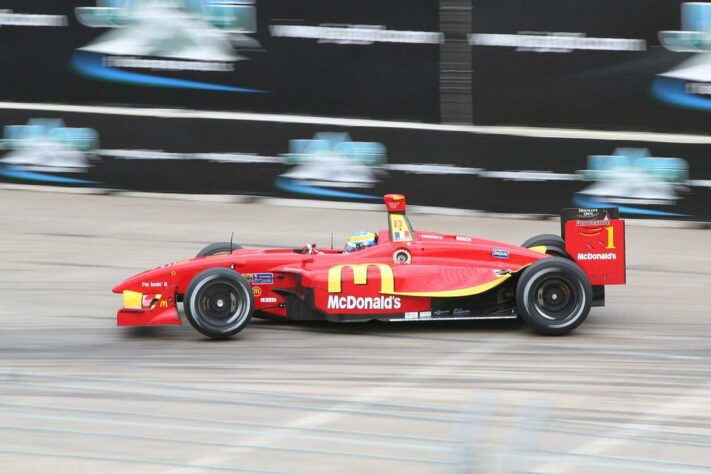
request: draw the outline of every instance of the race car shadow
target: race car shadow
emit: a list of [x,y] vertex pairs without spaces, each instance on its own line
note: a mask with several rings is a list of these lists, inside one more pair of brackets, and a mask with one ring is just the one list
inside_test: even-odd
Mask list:
[[298,331],[321,332],[332,334],[405,337],[409,334],[413,335],[432,334],[445,334],[467,332],[504,332],[519,331],[526,326],[518,319],[497,320],[438,321],[414,322],[395,322],[371,321],[360,323],[335,323],[324,321],[278,321],[262,319],[255,319],[250,323],[250,327],[268,330],[289,330]]
[[195,334],[198,334],[188,325],[184,325],[180,326],[140,326],[123,328],[123,337],[127,339],[155,339],[159,338],[177,340],[185,340],[194,339]]
[[274,331],[317,332],[338,335],[364,335],[376,337],[411,337],[442,336],[466,333],[495,333],[518,332],[526,327],[520,320],[491,320],[404,322],[393,323],[378,321],[371,321],[360,323],[336,323],[324,321],[284,321],[254,318],[242,332],[230,339],[219,340],[211,339],[197,332],[188,324],[177,326],[141,326],[124,328],[122,334],[124,339],[141,340],[150,340],[161,339],[166,340],[201,341],[217,343],[245,338],[250,339],[250,332],[255,330]]

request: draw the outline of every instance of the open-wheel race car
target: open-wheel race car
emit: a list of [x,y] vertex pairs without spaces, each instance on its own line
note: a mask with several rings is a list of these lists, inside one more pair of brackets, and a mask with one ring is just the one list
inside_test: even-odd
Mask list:
[[208,246],[193,259],[165,265],[136,275],[113,287],[113,292],[123,294],[123,308],[118,311],[117,320],[119,326],[172,325],[182,324],[177,304],[182,302],[185,316],[195,329],[212,338],[227,338],[244,329],[252,317],[291,320],[326,320],[335,322],[464,320],[521,318],[539,333],[554,335],[567,334],[585,320],[592,306],[604,306],[605,285],[624,284],[626,279],[624,221],[620,220],[616,209],[565,209],[561,219],[562,235],[538,235],[518,246],[456,234],[414,231],[406,214],[406,201],[404,195],[390,194],[385,196],[389,228],[376,233],[359,232],[349,241],[344,250],[320,249],[310,245],[295,249],[246,249],[231,243],[216,243]]

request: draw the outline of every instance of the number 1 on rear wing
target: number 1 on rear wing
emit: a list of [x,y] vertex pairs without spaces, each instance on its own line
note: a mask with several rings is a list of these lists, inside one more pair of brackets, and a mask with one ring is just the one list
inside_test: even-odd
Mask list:
[[585,273],[593,286],[608,285],[620,285],[626,283],[625,230],[625,221],[619,218],[619,212],[617,208],[595,208],[591,209],[575,208],[563,209],[561,216],[561,235],[565,243],[565,250]]

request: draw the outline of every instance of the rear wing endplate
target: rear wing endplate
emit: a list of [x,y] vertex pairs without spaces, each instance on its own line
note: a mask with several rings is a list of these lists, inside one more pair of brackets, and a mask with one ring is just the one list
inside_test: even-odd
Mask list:
[[561,235],[565,243],[565,250],[585,273],[593,286],[622,284],[626,284],[625,222],[619,216],[619,210],[615,208],[568,208],[561,211]]

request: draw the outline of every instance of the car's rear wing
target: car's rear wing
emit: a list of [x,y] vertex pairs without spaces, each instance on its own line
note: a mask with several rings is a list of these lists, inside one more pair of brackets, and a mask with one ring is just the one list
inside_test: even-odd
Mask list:
[[565,243],[565,250],[587,275],[592,285],[596,286],[622,284],[626,284],[625,229],[624,220],[619,219],[619,212],[617,208],[596,208],[592,209],[568,208],[561,211],[561,235]]

